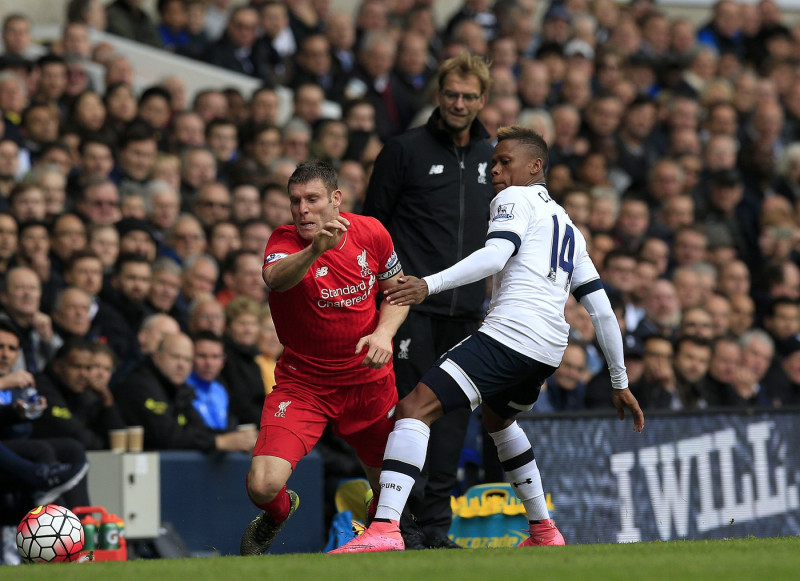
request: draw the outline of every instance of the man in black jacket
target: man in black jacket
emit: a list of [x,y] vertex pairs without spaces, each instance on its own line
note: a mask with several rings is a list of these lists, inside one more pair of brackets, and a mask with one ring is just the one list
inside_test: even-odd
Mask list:
[[[364,213],[377,218],[387,227],[395,243],[395,249],[407,273],[420,277],[445,269],[483,246],[488,228],[489,204],[494,195],[489,172],[493,148],[487,140],[488,132],[475,118],[486,102],[489,83],[489,68],[479,57],[464,53],[441,64],[438,74],[440,107],[435,110],[425,126],[413,129],[388,141],[376,160],[364,207]],[[400,398],[412,390],[421,376],[446,350],[476,331],[483,317],[486,286],[484,280],[434,296],[422,305],[414,306],[395,336],[394,364]],[[452,413],[437,422],[432,429],[424,478],[419,478],[409,503],[411,513],[416,517],[418,528],[406,517],[402,523],[406,548],[457,547],[447,536],[451,521],[450,491],[455,483],[459,457],[469,418],[469,409]]]
[[192,370],[194,350],[192,340],[182,332],[166,336],[155,353],[147,360],[131,371],[112,391],[128,425],[143,425],[145,436],[144,443],[145,449],[155,450],[178,449],[193,449],[208,452],[215,450],[251,452],[256,440],[256,430],[239,431],[218,433],[209,428],[193,406],[194,392],[185,382]]
[[87,450],[107,449],[109,445],[108,430],[125,428],[121,414],[107,385],[96,385],[91,383],[90,376],[93,355],[91,342],[81,338],[72,338],[62,345],[44,371],[36,376],[37,391],[47,398],[48,406],[39,420],[33,423],[33,433],[36,438],[69,437],[80,441]]

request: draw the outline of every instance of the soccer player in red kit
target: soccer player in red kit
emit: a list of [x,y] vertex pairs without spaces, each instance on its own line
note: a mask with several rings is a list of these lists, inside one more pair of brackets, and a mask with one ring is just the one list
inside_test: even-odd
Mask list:
[[299,165],[288,181],[294,225],[281,226],[272,233],[265,251],[263,278],[269,289],[269,302],[276,330],[284,349],[275,369],[276,386],[265,400],[259,433],[246,483],[249,497],[263,512],[250,523],[242,536],[240,551],[243,556],[265,553],[278,533],[299,504],[298,496],[285,485],[298,461],[316,444],[327,424],[356,450],[376,498],[380,489],[378,480],[387,438],[393,427],[393,413],[397,398],[392,362],[392,339],[409,309],[383,302],[378,310],[375,297],[393,285],[403,273],[389,234],[377,219],[338,211],[342,200],[334,168],[326,162],[312,161]]

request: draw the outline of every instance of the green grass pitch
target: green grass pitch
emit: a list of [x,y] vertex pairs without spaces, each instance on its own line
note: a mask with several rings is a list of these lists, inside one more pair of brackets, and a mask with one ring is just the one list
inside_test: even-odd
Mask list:
[[683,541],[510,549],[439,550],[349,555],[301,554],[255,557],[217,557],[188,559],[28,565],[17,567],[0,567],[0,578],[13,580],[102,581],[188,581],[211,580],[235,581],[277,579],[284,581],[322,581],[376,579],[383,581],[467,581],[520,580],[545,579],[563,581],[619,580],[624,581],[737,581],[787,581],[800,578],[800,537],[767,539],[752,538],[710,541]]

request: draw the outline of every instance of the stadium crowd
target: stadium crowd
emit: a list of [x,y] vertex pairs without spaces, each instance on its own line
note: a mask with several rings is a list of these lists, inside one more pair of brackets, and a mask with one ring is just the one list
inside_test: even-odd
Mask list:
[[[280,354],[261,276],[264,248],[273,229],[292,220],[286,181],[298,163],[310,159],[328,160],[338,169],[344,211],[360,212],[375,159],[386,140],[426,121],[437,104],[436,67],[465,49],[490,61],[492,84],[478,118],[494,141],[498,127],[519,124],[539,131],[550,147],[547,188],[584,233],[625,335],[625,360],[632,390],[645,410],[746,406],[775,407],[800,403],[800,144],[800,28],[789,27],[774,0],[752,4],[718,0],[701,24],[665,12],[651,0],[569,0],[540,8],[535,0],[466,0],[443,26],[434,21],[433,0],[362,0],[353,14],[331,11],[327,0],[158,0],[155,17],[142,9],[140,0],[70,0],[60,38],[41,57],[31,58],[32,22],[23,14],[4,15],[0,59],[0,302],[3,319],[18,338],[19,359],[13,369],[30,373],[51,407],[39,420],[19,420],[35,437],[75,437],[88,448],[107,448],[109,427],[145,424],[145,446],[150,449],[251,450],[256,431],[235,429],[240,424],[258,424],[265,393],[274,385],[273,367]],[[553,412],[611,407],[610,382],[587,311],[573,301],[564,313],[573,331],[562,365],[547,382],[534,411]],[[264,85],[249,96],[227,86],[203,89],[189,103],[180,71],[137,93],[133,64],[109,44],[89,41],[94,28],[260,79]],[[279,85],[293,90],[290,120],[280,124]],[[1,382],[0,404],[12,406],[21,385]],[[103,87],[93,86],[86,64],[104,66]],[[341,105],[341,118],[324,118],[325,101]],[[2,425],[0,440],[11,438],[11,428]]]

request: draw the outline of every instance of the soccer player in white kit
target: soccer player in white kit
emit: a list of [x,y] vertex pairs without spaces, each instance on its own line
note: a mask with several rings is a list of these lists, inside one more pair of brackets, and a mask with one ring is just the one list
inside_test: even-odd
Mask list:
[[416,388],[397,405],[395,426],[388,439],[380,478],[381,490],[375,519],[363,534],[331,553],[374,552],[405,549],[398,522],[414,481],[424,464],[430,425],[448,411],[458,407],[482,405],[483,424],[494,441],[506,476],[526,510],[531,535],[518,546],[563,545],[565,541],[549,516],[541,479],[529,439],[514,420],[516,413],[529,410],[536,401],[542,382],[556,369],[566,348],[569,328],[563,310],[571,292],[589,312],[610,371],[613,389],[612,398],[621,421],[627,408],[633,417],[635,431],[642,432],[645,417],[629,388],[623,357],[623,345],[619,326],[597,272],[587,252],[585,240],[561,206],[551,199],[544,184],[548,147],[540,135],[521,127],[505,127],[498,130],[498,142],[492,160],[492,181],[496,194],[491,204],[489,229],[485,246],[444,271],[420,279],[403,275],[397,286],[386,291],[386,300],[401,306],[421,303],[427,296],[494,275],[492,298],[486,318],[478,331],[451,349],[422,377]]

